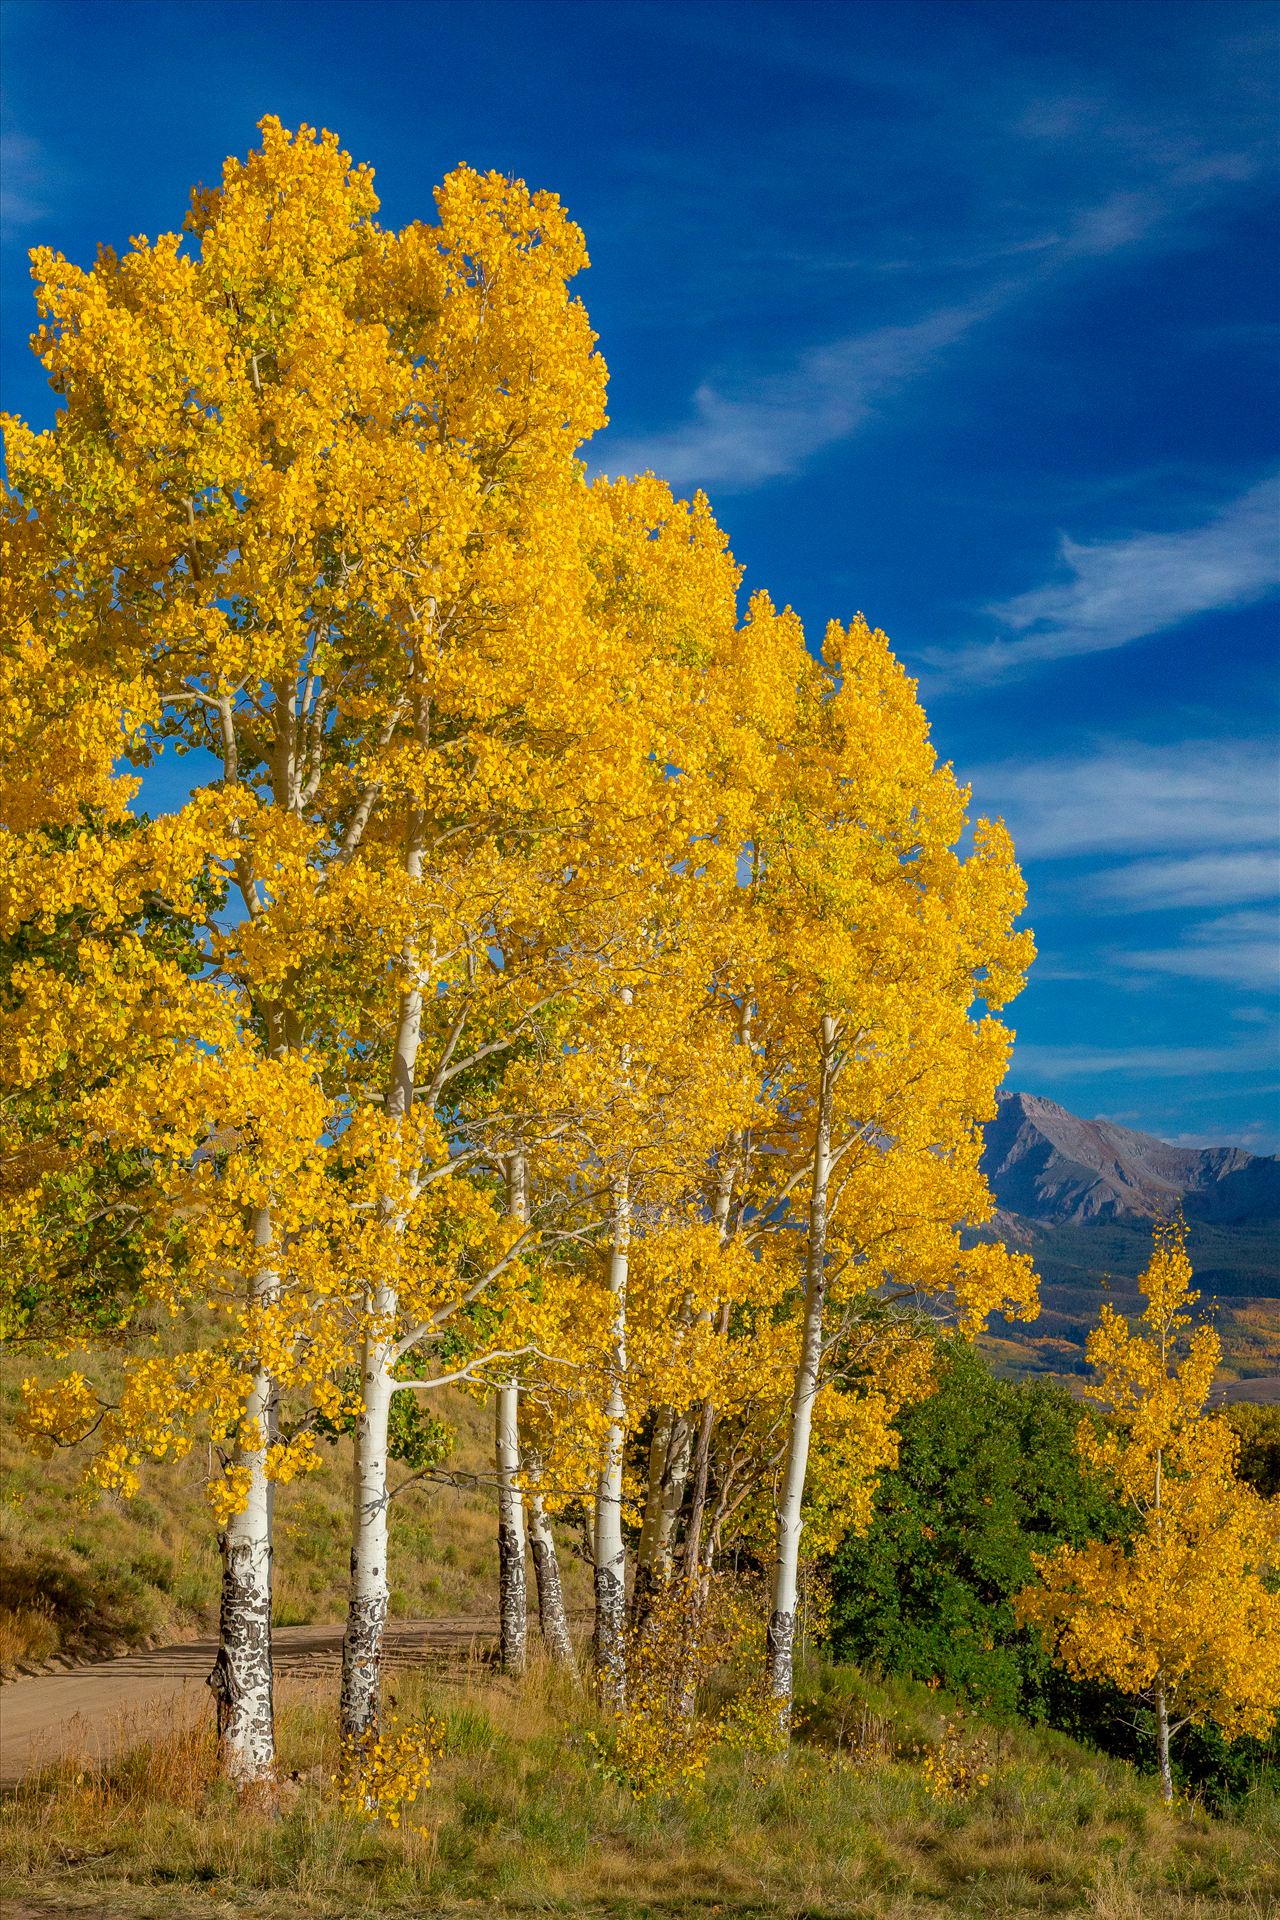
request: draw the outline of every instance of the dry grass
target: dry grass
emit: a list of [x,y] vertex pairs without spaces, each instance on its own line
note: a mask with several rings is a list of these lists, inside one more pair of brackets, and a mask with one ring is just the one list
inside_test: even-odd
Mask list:
[[[445,1724],[446,1752],[417,1816],[426,1834],[369,1829],[335,1807],[334,1678],[281,1685],[279,1737],[288,1781],[277,1818],[237,1806],[217,1779],[207,1709],[193,1701],[192,1718],[132,1726],[109,1764],[73,1754],[0,1806],[0,1872],[14,1912],[195,1920],[362,1920],[362,1916],[569,1915],[592,1920],[916,1920],[939,1914],[985,1920],[1060,1913],[1098,1920],[1260,1920],[1280,1910],[1280,1849],[1275,1802],[1256,1801],[1237,1822],[1213,1822],[1195,1809],[1166,1814],[1146,1782],[1057,1736],[988,1728],[991,1783],[965,1803],[941,1803],[928,1792],[920,1754],[938,1735],[949,1703],[922,1687],[869,1685],[848,1670],[813,1668],[800,1707],[800,1738],[787,1766],[724,1754],[712,1760],[704,1790],[685,1801],[636,1801],[599,1766],[587,1734],[608,1735],[559,1676],[539,1666],[517,1687],[474,1660],[448,1673],[393,1672],[387,1694],[402,1719],[430,1713]],[[218,1561],[201,1489],[206,1462],[154,1470],[137,1501],[80,1501],[75,1457],[35,1462],[0,1422],[0,1493],[6,1528],[0,1664],[207,1631],[216,1607]],[[394,1505],[390,1570],[396,1616],[492,1612],[495,1526],[490,1495],[418,1486]],[[277,1509],[276,1618],[280,1625],[341,1618],[346,1570],[349,1482],[345,1443],[310,1477],[280,1491]],[[455,1394],[439,1404],[459,1429],[457,1464],[473,1471],[488,1467],[489,1414]],[[571,1605],[587,1602],[585,1569],[564,1553]]]
[[293,1774],[276,1819],[238,1809],[214,1778],[211,1732],[203,1719],[169,1727],[101,1769],[72,1758],[10,1799],[0,1818],[0,1861],[9,1889],[61,1912],[293,1920],[357,1920],[357,1916],[570,1915],[615,1920],[729,1920],[919,1920],[931,1916],[1085,1915],[1097,1920],[1215,1920],[1227,1914],[1262,1920],[1280,1903],[1280,1831],[1274,1802],[1257,1801],[1237,1823],[1214,1822],[1192,1809],[1166,1813],[1146,1782],[1056,1736],[1004,1730],[989,1785],[964,1803],[941,1803],[928,1792],[917,1750],[937,1737],[948,1703],[919,1687],[872,1687],[846,1670],[812,1670],[803,1703],[807,1731],[786,1765],[726,1754],[712,1763],[704,1790],[686,1801],[636,1801],[595,1765],[586,1733],[603,1730],[557,1674],[539,1666],[518,1686],[472,1662],[448,1676],[396,1675],[390,1687],[403,1720],[428,1712],[444,1723],[447,1753],[417,1814],[426,1835],[371,1829],[334,1811],[333,1684],[283,1689],[280,1718],[283,1764]]
[[[18,1389],[10,1377],[0,1400],[0,1672],[35,1666],[53,1656],[84,1658],[197,1636],[214,1628],[220,1573],[215,1538],[203,1490],[210,1464],[202,1453],[179,1464],[150,1467],[138,1497],[86,1496],[81,1488],[82,1458],[73,1450],[39,1461],[13,1431]],[[485,1489],[454,1490],[419,1482],[396,1500],[392,1512],[390,1574],[394,1617],[493,1613],[496,1582],[496,1526],[492,1497]],[[345,1609],[350,1517],[349,1442],[323,1450],[319,1470],[278,1490],[273,1615],[278,1626],[340,1620]],[[471,1473],[489,1471],[491,1412],[458,1392],[442,1392],[435,1408],[458,1432],[454,1464]],[[570,1605],[589,1604],[589,1580],[565,1544],[563,1558]]]
[[26,1665],[35,1665],[47,1660],[59,1650],[60,1638],[59,1628],[52,1608],[48,1601],[41,1598],[29,1606],[0,1606],[0,1672]]

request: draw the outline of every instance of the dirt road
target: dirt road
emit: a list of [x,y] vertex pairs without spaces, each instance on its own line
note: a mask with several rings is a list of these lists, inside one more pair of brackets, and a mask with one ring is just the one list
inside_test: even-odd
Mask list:
[[[204,1683],[213,1663],[217,1643],[205,1640],[129,1655],[88,1665],[70,1672],[19,1680],[0,1687],[0,1788],[13,1786],[30,1769],[73,1749],[91,1759],[107,1756],[125,1740],[137,1740],[150,1718],[213,1707]],[[387,1628],[386,1659],[392,1667],[433,1657],[455,1660],[472,1650],[487,1653],[497,1630],[493,1620],[457,1617],[398,1622]],[[276,1676],[308,1678],[337,1672],[343,1631],[340,1623],[276,1628],[273,1637]]]

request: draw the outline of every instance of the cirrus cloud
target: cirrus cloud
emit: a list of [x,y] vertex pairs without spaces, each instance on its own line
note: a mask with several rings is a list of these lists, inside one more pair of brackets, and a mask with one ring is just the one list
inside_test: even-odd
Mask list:
[[1273,473],[1229,502],[1204,523],[1179,531],[1136,533],[1110,541],[1082,543],[1062,534],[1059,547],[1060,578],[989,607],[987,611],[1008,633],[955,648],[935,647],[924,652],[925,663],[946,681],[993,682],[1016,672],[1071,657],[1109,651],[1166,632],[1204,615],[1243,608],[1270,596],[1280,585],[1280,473]]
[[1238,851],[1221,850],[1178,857],[1132,861],[1091,877],[1089,890],[1093,900],[1127,912],[1226,905],[1268,899],[1280,894],[1280,853],[1274,848],[1246,848]]
[[813,454],[855,432],[878,404],[934,366],[941,353],[992,311],[1000,296],[995,294],[972,304],[936,311],[911,324],[878,328],[808,350],[788,369],[736,391],[704,382],[693,395],[693,417],[671,430],[616,441],[604,448],[603,469],[613,475],[654,470],[675,486],[719,486],[742,490],[794,472]]
[[972,777],[976,803],[986,812],[999,811],[1006,819],[1021,856],[1053,860],[1079,855],[1161,853],[1209,849],[1256,848],[1274,844],[1280,784],[1272,742],[1228,739],[1178,742],[1158,747],[1144,743],[1110,742],[1089,753],[995,763],[977,769]]

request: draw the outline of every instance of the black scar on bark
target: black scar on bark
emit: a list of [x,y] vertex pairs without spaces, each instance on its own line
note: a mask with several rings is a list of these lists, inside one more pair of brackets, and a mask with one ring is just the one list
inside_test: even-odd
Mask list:
[[516,1528],[507,1520],[499,1523],[500,1615],[500,1656],[503,1670],[512,1670],[521,1665],[525,1656],[525,1649],[521,1642],[527,1627],[527,1597],[521,1541]]
[[206,1680],[215,1697],[218,1738],[223,1739],[247,1690],[237,1676],[237,1667],[263,1679],[264,1703],[254,1717],[254,1728],[265,1746],[274,1748],[271,1621],[270,1614],[270,1549],[267,1554],[268,1573],[265,1587],[247,1582],[242,1571],[253,1559],[253,1548],[247,1543],[231,1546],[225,1533],[218,1536],[223,1562],[220,1602],[220,1645],[213,1669]]
[[[344,1646],[343,1675],[340,1710],[344,1734],[350,1737],[377,1732],[379,1720],[379,1698],[383,1632],[386,1616],[386,1604],[382,1596],[350,1601]],[[372,1711],[361,1712],[359,1725],[355,1724],[355,1702],[352,1696],[358,1691],[363,1694],[365,1704],[372,1700]],[[358,1677],[362,1683],[358,1689],[352,1684]]]
[[653,1565],[641,1563],[636,1566],[632,1600],[632,1616],[633,1628],[636,1633],[643,1633],[660,1585],[658,1574]]
[[795,1616],[794,1611],[775,1611],[771,1613],[768,1628],[767,1640],[768,1662],[771,1690],[775,1697],[790,1699],[793,1681],[793,1655]]
[[573,1647],[564,1606],[563,1593],[556,1554],[539,1533],[534,1532],[530,1540],[538,1598],[540,1626],[543,1638],[554,1660],[565,1665],[573,1665]]
[[597,1624],[595,1642],[597,1667],[606,1691],[620,1703],[625,1693],[626,1680],[623,1641],[625,1617],[625,1589],[619,1577],[609,1567],[597,1567],[595,1571],[595,1587]]
[[217,1737],[221,1740],[226,1731],[235,1703],[239,1699],[241,1691],[236,1681],[230,1660],[225,1649],[220,1647],[212,1670],[207,1677],[206,1683],[214,1694],[216,1709],[216,1725]]

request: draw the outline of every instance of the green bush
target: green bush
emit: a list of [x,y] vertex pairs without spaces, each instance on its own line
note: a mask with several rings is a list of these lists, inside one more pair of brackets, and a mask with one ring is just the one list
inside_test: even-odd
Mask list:
[[[1015,1714],[1049,1725],[1145,1769],[1152,1764],[1153,1743],[1131,1701],[1108,1687],[1077,1683],[1053,1665],[1038,1637],[1013,1621],[1012,1596],[1034,1576],[1032,1554],[1098,1537],[1124,1537],[1124,1511],[1084,1473],[1074,1441],[1084,1409],[1063,1387],[1043,1382],[1012,1384],[995,1379],[975,1351],[959,1344],[943,1349],[938,1392],[902,1416],[902,1450],[897,1468],[881,1477],[871,1529],[863,1536],[847,1536],[831,1562],[830,1648],[836,1657],[896,1675],[938,1680],[999,1717]],[[1280,1785],[1280,1739],[1226,1743],[1215,1731],[1187,1728],[1175,1744],[1175,1772],[1181,1785],[1218,1809],[1238,1800],[1259,1785]]]

